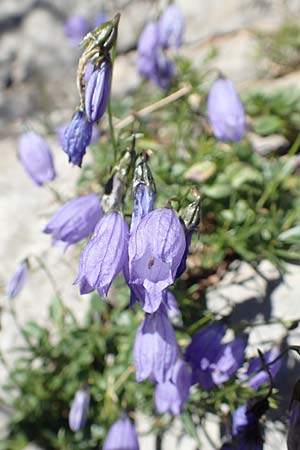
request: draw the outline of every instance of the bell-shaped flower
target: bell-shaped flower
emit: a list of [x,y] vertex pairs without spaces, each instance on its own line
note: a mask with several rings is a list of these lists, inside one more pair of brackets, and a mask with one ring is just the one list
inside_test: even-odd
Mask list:
[[87,237],[93,232],[96,225],[103,215],[99,196],[96,194],[90,194],[76,198],[65,203],[54,215],[44,229],[44,233],[52,235],[52,245],[54,246],[61,247],[64,251],[71,245]]
[[89,392],[87,388],[82,388],[77,391],[73,400],[71,406],[69,414],[69,426],[72,431],[76,432],[84,428],[87,420],[89,409],[90,397]]
[[65,35],[67,38],[71,46],[74,47],[78,46],[82,40],[84,36],[88,33],[90,28],[89,24],[86,19],[79,15],[73,15],[68,17],[64,25],[64,29]]
[[140,36],[138,43],[137,66],[139,74],[144,77],[155,82],[157,84],[164,89],[168,87],[171,79],[176,74],[176,69],[172,61],[164,54],[159,38],[159,27],[157,22],[149,22],[146,26]]
[[86,147],[90,144],[92,135],[92,123],[87,121],[83,112],[77,111],[74,115],[68,127],[65,132],[63,150],[68,156],[68,161],[73,164],[81,167],[83,157],[86,151]]
[[171,379],[163,383],[159,383],[156,385],[155,398],[156,409],[158,413],[163,413],[168,412],[174,415],[178,415],[182,413],[183,408],[189,397],[189,394],[191,382],[191,372],[187,364],[182,359],[178,359],[173,368]]
[[[64,123],[64,124],[57,126],[55,130],[57,142],[62,147],[64,146],[65,134],[66,131],[70,123]],[[100,131],[97,125],[98,124],[93,124],[92,131],[91,140],[89,145],[93,145],[97,143],[99,139],[100,135]]]
[[80,284],[81,289],[81,293],[87,293],[87,285],[91,289],[97,289],[101,297],[106,295],[114,279],[125,266],[127,259],[127,253],[129,230],[127,223],[118,212],[112,212],[100,219],[96,227],[93,236],[83,250],[80,257],[79,274],[74,284]]
[[185,28],[185,20],[181,10],[176,4],[169,4],[166,8],[160,18],[159,23],[159,40],[161,45],[165,48],[174,47],[178,48],[182,45],[183,41],[183,37]]
[[133,230],[130,236],[128,249],[129,259],[129,271],[130,283],[143,287],[145,291],[145,296],[143,308],[146,312],[152,313],[158,309],[163,300],[163,296],[164,290],[174,282],[177,270],[185,250],[186,242],[183,227],[174,211],[168,208],[162,208],[151,212],[146,215]]
[[42,136],[34,132],[25,132],[22,136],[19,142],[18,153],[19,159],[27,173],[35,184],[42,185],[54,179],[56,175],[55,172],[52,155],[49,145]]
[[101,119],[106,109],[108,103],[110,92],[111,79],[112,71],[112,67],[110,59],[106,59],[101,63],[100,67],[95,69],[92,73],[88,81],[85,94],[85,110],[87,118],[91,122],[95,122]]
[[103,450],[139,450],[139,445],[137,436],[135,428],[133,423],[127,418],[123,418],[115,422],[109,430],[104,443]]
[[178,352],[178,347],[175,334],[164,307],[152,314],[146,314],[145,319],[139,328],[135,339],[134,350],[134,362],[136,370],[136,378],[139,383],[148,378],[158,383],[163,383],[171,379],[173,368],[177,358]]
[[19,294],[23,287],[26,281],[28,274],[28,263],[27,259],[24,259],[18,266],[16,270],[13,274],[9,281],[6,289],[8,298],[11,299],[15,297]]
[[246,131],[246,119],[244,107],[239,96],[230,80],[220,77],[212,85],[208,94],[207,107],[208,118],[214,134],[217,139],[224,142],[231,141],[240,141],[243,137]]
[[187,348],[185,356],[186,361],[190,363],[192,367],[192,383],[198,383],[204,388],[209,389],[213,387],[217,384],[223,383],[229,379],[239,368],[243,364],[246,341],[244,338],[238,338],[226,344],[222,344],[222,339],[225,333],[225,326],[222,324],[211,324],[204,327],[194,335],[190,344]]
[[[267,371],[263,370],[261,357],[257,357],[250,360],[246,374],[243,374],[239,379],[247,379],[247,385],[253,389],[256,390],[264,384],[270,384],[270,377]],[[264,359],[266,364],[270,363],[277,358],[280,353],[278,347],[264,353]],[[274,363],[269,365],[268,369],[273,379],[279,371],[281,364],[281,359],[279,359]]]

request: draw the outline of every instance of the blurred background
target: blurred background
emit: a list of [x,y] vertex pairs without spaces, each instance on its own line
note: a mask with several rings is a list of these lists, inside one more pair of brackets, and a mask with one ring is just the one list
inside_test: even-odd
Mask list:
[[[40,232],[57,208],[57,200],[52,190],[39,188],[31,184],[18,161],[16,152],[19,136],[29,126],[42,133],[54,133],[57,126],[69,121],[77,104],[76,67],[80,51],[66,31],[66,20],[72,15],[81,16],[86,22],[87,29],[91,29],[101,14],[110,19],[117,12],[121,13],[117,55],[112,91],[113,96],[126,99],[142,82],[136,71],[136,50],[137,40],[146,22],[160,12],[167,2],[150,0],[111,0],[107,2],[92,0],[0,0],[0,144],[1,148],[0,169],[0,239],[0,285],[3,296],[1,307],[0,347],[9,360],[15,357],[8,349],[22,340],[9,313],[4,293],[6,284],[18,261],[31,253],[42,255],[52,272],[65,301],[80,320],[88,304],[72,284],[77,272],[77,250],[72,248],[64,257],[49,247],[49,237]],[[293,86],[300,87],[300,0],[199,0],[177,0],[186,18],[186,32],[181,54],[190,59],[196,69],[216,67],[222,70],[235,84],[241,93],[256,87],[268,92],[280,87]],[[293,265],[283,281],[269,264],[265,264],[262,270],[271,281],[267,282],[253,273],[247,265],[241,265],[237,273],[238,281],[242,286],[236,287],[236,278],[230,275],[208,297],[211,309],[221,308],[225,294],[238,303],[243,299],[249,299],[249,314],[257,306],[262,317],[281,316],[287,320],[300,316],[300,270]],[[53,292],[43,273],[37,270],[32,275],[30,285],[25,287],[15,306],[20,322],[37,317],[41,323],[47,323],[47,309]],[[54,136],[50,136],[49,141],[53,150],[58,174],[54,187],[68,199],[74,195],[80,170],[70,166]],[[285,426],[275,414],[273,423],[268,425],[266,449],[281,450],[285,447],[284,439]],[[282,388],[282,395],[287,406],[289,392],[299,373],[295,358],[291,356],[287,363],[289,373],[282,371],[279,377]],[[279,324],[267,327],[256,327],[250,339],[253,345],[269,339],[279,339],[284,330]],[[0,413],[0,430],[4,434],[8,411],[4,408]],[[154,448],[152,436],[142,439],[142,450]],[[218,433],[212,417],[208,434],[214,439]],[[297,343],[299,337],[296,330],[288,343]],[[205,449],[212,448],[204,435]],[[5,371],[0,371],[0,381],[5,380]],[[170,435],[166,449],[174,444]],[[254,145],[262,145],[254,136]],[[187,440],[181,448],[190,448]]]

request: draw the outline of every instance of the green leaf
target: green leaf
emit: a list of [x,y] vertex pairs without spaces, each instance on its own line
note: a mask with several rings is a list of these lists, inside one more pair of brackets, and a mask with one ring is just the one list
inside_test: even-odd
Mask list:
[[272,115],[263,115],[261,116],[256,118],[255,117],[253,126],[255,133],[264,136],[276,133],[277,132],[282,132],[282,128],[284,127],[284,121],[280,118],[278,116]]

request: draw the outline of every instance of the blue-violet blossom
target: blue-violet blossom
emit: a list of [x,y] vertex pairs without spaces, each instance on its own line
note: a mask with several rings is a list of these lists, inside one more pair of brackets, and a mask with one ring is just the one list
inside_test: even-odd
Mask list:
[[80,256],[79,274],[74,284],[80,284],[80,290],[81,294],[87,293],[92,290],[97,289],[100,296],[102,297],[106,295],[114,279],[123,268],[127,260],[127,250],[128,244],[129,228],[126,222],[118,212],[111,212],[103,217],[96,226],[93,236],[83,250]]
[[86,423],[89,409],[90,396],[87,388],[82,388],[77,391],[73,400],[71,406],[69,414],[69,425],[71,430],[75,432],[79,431],[79,430],[83,429]]
[[54,246],[61,247],[64,251],[71,245],[87,237],[93,232],[96,225],[103,215],[99,196],[96,194],[90,194],[76,198],[65,203],[54,215],[44,229],[44,233],[52,235],[52,245]]
[[178,354],[178,347],[174,331],[163,306],[159,310],[152,314],[147,314],[143,322],[139,328],[135,339],[134,350],[134,362],[136,370],[136,378],[139,383],[147,378],[158,383],[163,383],[171,379],[172,373]]
[[87,85],[85,95],[85,109],[87,117],[90,122],[95,122],[101,119],[106,109],[109,98],[111,81],[112,67],[110,59],[106,59],[101,63],[100,67],[95,69],[90,76]]
[[34,132],[25,132],[22,136],[19,142],[18,151],[18,155],[21,163],[28,174],[34,183],[40,186],[54,179],[56,175],[55,173],[52,155],[49,145],[42,136]]
[[124,418],[117,421],[113,424],[109,430],[106,438],[104,443],[103,450],[139,450],[138,440],[135,428],[132,422],[128,418]]
[[224,142],[231,141],[240,141],[243,137],[246,131],[246,118],[243,104],[233,85],[230,80],[220,77],[212,85],[208,94],[207,107],[208,118],[214,134],[217,139]]
[[182,45],[183,41],[183,36],[185,28],[185,20],[181,10],[176,4],[172,4],[167,6],[159,20],[159,36],[160,44],[165,48],[174,47],[178,48]]
[[128,249],[129,259],[129,273],[130,283],[144,288],[145,292],[143,307],[145,311],[151,313],[156,311],[162,302],[165,289],[174,282],[177,270],[185,250],[186,245],[186,241],[183,227],[174,211],[168,208],[161,208],[148,213],[138,224],[133,230],[130,236]]
[[65,132],[63,149],[68,156],[69,162],[80,167],[81,167],[83,157],[86,151],[86,147],[90,144],[92,135],[92,123],[87,121],[83,112],[77,111],[74,115],[68,127]]
[[23,287],[26,281],[28,274],[28,263],[27,258],[20,263],[10,279],[7,286],[7,295],[9,299],[11,299],[15,297],[19,294]]
[[[260,357],[250,360],[246,374],[244,374],[239,378],[243,379],[247,379],[247,385],[252,389],[256,390],[262,385],[270,382],[270,377],[267,371],[262,369],[262,361]],[[276,359],[280,353],[280,351],[277,347],[271,350],[264,353],[264,358],[267,365],[272,361]],[[268,366],[269,371],[272,377],[274,378],[278,372],[280,368],[281,364],[281,359],[278,359],[275,363]],[[249,378],[253,374],[253,376]]]

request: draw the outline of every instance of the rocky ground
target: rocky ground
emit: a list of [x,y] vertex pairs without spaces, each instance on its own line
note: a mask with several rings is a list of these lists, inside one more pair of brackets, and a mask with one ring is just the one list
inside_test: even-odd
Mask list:
[[[65,256],[49,246],[49,237],[41,232],[48,219],[58,206],[53,190],[35,187],[26,176],[16,157],[17,141],[25,126],[45,132],[68,120],[77,101],[74,77],[78,51],[70,47],[64,38],[63,23],[68,14],[78,13],[83,15],[92,22],[102,5],[100,1],[66,0],[0,0],[0,134],[1,138],[0,181],[1,194],[0,201],[1,219],[0,223],[1,249],[0,286],[2,291],[0,345],[5,352],[20,339],[9,313],[5,294],[5,286],[18,261],[29,254],[42,255],[55,278],[65,300],[80,318],[85,308],[85,300],[78,295],[77,288],[72,285],[77,269],[77,249],[69,249]],[[257,45],[255,35],[256,30],[271,31],[286,21],[300,16],[300,6],[298,0],[210,0],[179,0],[187,19],[186,42],[182,50],[183,54],[191,58],[199,69],[212,46],[218,51],[214,64],[236,82],[241,90],[258,85],[267,89],[280,85],[299,85],[300,75],[297,71],[271,82],[267,77],[265,61],[257,59]],[[250,338],[253,347],[274,338],[281,339],[285,329],[275,319],[293,319],[300,316],[300,270],[293,266],[283,280],[266,263],[262,270],[271,281],[266,281],[245,265],[228,274],[217,289],[210,292],[209,301],[212,309],[233,308],[237,318],[247,310],[251,318],[260,317],[274,320],[273,326],[256,327]],[[145,0],[113,0],[102,4],[108,17],[120,10],[122,14],[117,61],[113,89],[114,95],[124,95],[140,82],[135,69],[135,49],[137,38],[145,22],[155,16],[164,2]],[[26,287],[15,303],[20,322],[39,317],[40,322],[46,322],[47,306],[52,296],[51,287],[42,271],[34,270]],[[53,138],[49,138],[54,154],[58,175],[52,187],[61,192],[64,198],[72,197],[80,169],[68,165],[65,156]],[[282,421],[282,416],[274,415],[274,422],[268,426],[266,450],[281,450],[285,447]],[[300,372],[299,361],[289,357],[288,371],[282,371],[279,378],[283,400],[286,407],[291,386]],[[213,442],[218,442],[218,430],[213,416],[207,424],[208,433]],[[142,438],[141,450],[152,450],[154,445],[153,437]],[[174,448],[176,428],[165,440],[164,449]],[[193,448],[187,439],[182,441],[180,449]],[[291,343],[300,343],[297,330],[292,334]],[[0,417],[0,428],[5,429],[5,410]],[[205,449],[213,448],[204,435]],[[147,426],[141,418],[140,430]],[[242,299],[247,301],[243,303],[243,309],[238,307]],[[4,371],[0,376],[1,381],[5,376]]]

